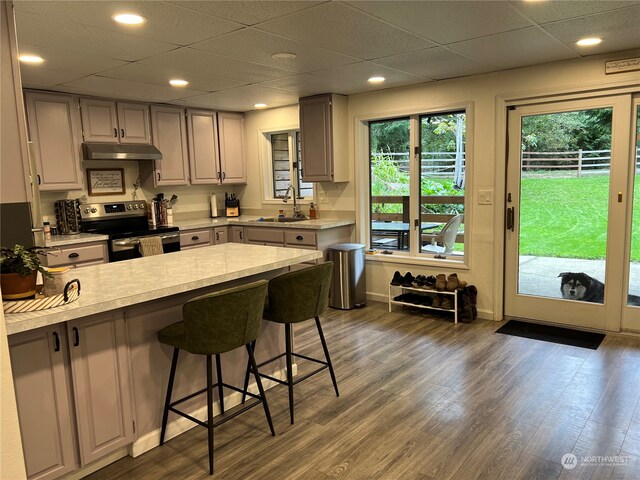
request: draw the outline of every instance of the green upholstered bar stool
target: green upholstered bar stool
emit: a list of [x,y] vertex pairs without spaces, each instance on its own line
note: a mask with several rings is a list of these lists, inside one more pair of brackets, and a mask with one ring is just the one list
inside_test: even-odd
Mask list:
[[[270,321],[284,324],[285,330],[285,352],[259,364],[258,368],[286,356],[286,369],[287,379],[283,380],[267,375],[262,376],[278,383],[288,386],[290,416],[291,424],[294,424],[294,407],[293,386],[325,369],[329,371],[336,394],[339,398],[339,392],[333,367],[323,333],[319,316],[326,311],[328,304],[328,298],[333,266],[333,262],[327,262],[318,265],[280,275],[270,280],[268,290],[268,305],[264,313],[264,318]],[[292,324],[301,322],[314,318],[326,360],[321,360],[293,352],[292,347]],[[292,357],[302,358],[320,364],[319,368],[294,380],[292,370]],[[245,379],[243,397],[248,388],[249,376],[251,368],[248,363]],[[251,348],[256,348],[254,342]]]
[[[160,445],[163,445],[169,411],[176,413],[208,429],[208,446],[210,474],[214,472],[214,463],[213,428],[261,403],[263,407],[272,435],[275,435],[267,401],[251,346],[260,331],[268,281],[262,280],[250,284],[224,290],[192,299],[183,306],[183,321],[169,325],[158,332],[158,340],[162,343],[174,347],[172,362],[163,414]],[[171,397],[178,358],[181,349],[193,354],[206,355],[207,375],[207,386],[201,390],[172,402]],[[233,386],[223,383],[220,360],[220,354],[243,346],[246,347],[252,372],[259,390],[259,396]],[[218,387],[221,410],[224,414],[223,395],[223,387],[248,395],[258,400],[229,416],[213,423],[213,388]],[[175,406],[204,392],[207,394],[207,407],[208,417],[205,423],[175,408]],[[216,355],[217,371],[217,384],[212,383],[212,355]]]

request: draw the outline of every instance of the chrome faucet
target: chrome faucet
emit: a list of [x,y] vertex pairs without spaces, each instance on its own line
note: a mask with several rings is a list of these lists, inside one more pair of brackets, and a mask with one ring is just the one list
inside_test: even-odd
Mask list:
[[[297,204],[297,197],[296,192],[294,187],[291,183],[288,188],[283,197],[283,203],[287,203],[289,198],[293,198],[293,217],[296,218],[303,216]],[[290,192],[292,194],[290,197]]]

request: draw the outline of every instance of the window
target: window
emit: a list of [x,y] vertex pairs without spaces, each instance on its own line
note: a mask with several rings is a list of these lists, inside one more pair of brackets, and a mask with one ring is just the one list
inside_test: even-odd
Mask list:
[[[417,255],[460,260],[464,260],[464,231],[466,155],[466,111],[452,111],[375,121],[369,122],[370,168],[370,244],[372,248],[401,251],[409,255]],[[417,133],[411,136],[412,128]]]
[[271,166],[270,193],[272,199],[283,198],[290,185],[294,186],[298,199],[313,198],[313,183],[302,181],[300,167],[299,169],[301,151],[299,131],[288,131],[286,132],[272,133],[266,134],[270,147]]

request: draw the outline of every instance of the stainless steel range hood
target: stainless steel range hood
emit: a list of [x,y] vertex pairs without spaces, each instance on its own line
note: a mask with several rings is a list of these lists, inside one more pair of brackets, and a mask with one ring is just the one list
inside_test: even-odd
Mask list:
[[83,143],[82,146],[84,160],[162,160],[162,154],[154,145],[113,144],[104,143]]

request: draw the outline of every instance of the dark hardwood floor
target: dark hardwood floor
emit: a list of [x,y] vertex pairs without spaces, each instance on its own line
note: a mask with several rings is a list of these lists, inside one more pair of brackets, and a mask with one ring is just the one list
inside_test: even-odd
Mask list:
[[[215,479],[320,479],[457,479],[640,479],[640,338],[608,335],[596,351],[493,333],[502,323],[477,320],[471,324],[453,324],[451,320],[403,310],[388,314],[386,304],[372,302],[365,308],[348,311],[330,310],[323,316],[323,325],[336,370],[341,396],[336,398],[326,371],[296,386],[295,399],[296,425],[289,425],[286,387],[278,386],[266,391],[278,436],[271,438],[262,410],[257,407],[215,430]],[[135,459],[125,458],[86,478],[94,480],[137,479],[208,479],[206,430],[198,427]],[[313,322],[306,322],[295,329],[298,351],[321,357],[322,353]],[[572,469],[563,468],[561,459],[566,452],[575,454],[579,463]],[[299,363],[299,373],[313,367]]]

